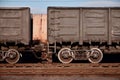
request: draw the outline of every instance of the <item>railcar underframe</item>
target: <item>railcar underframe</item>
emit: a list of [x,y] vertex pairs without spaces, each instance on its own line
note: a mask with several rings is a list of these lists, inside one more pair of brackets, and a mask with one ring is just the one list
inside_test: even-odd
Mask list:
[[78,60],[84,60],[88,59],[90,62],[95,63],[99,63],[102,59],[104,54],[108,53],[109,54],[113,54],[120,53],[120,21],[120,8],[118,7],[48,7],[48,46],[48,52],[53,53],[55,53],[60,61],[60,62],[65,63],[70,63],[73,59]]

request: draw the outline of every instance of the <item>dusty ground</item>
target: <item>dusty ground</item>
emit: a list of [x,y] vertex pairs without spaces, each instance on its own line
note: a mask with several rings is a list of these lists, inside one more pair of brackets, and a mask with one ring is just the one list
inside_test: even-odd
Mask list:
[[1,77],[0,75],[0,80],[120,80],[120,75],[115,76],[111,75],[31,75],[17,76],[12,75],[6,76],[8,75],[4,76],[2,75]]

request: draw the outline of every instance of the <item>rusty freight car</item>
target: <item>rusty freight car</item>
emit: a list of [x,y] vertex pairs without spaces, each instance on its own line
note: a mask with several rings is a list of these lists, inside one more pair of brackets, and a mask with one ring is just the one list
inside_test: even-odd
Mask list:
[[18,46],[14,47],[11,47],[11,43],[12,45],[12,46],[14,45],[12,44],[17,45],[20,43],[24,44],[25,45],[29,45],[31,38],[31,36],[30,17],[31,19],[30,14],[30,8],[26,7],[9,7],[11,8],[5,7],[1,7],[0,10],[0,61],[3,61],[4,59],[9,63],[13,64],[17,62],[19,60],[20,56],[20,54],[17,49],[18,49]]
[[58,53],[57,55],[60,62],[65,63],[70,63],[73,59],[76,60],[88,60],[93,63],[98,63],[102,60],[103,56],[103,53],[119,53],[120,51],[120,8],[118,7],[48,7],[48,14],[47,12],[48,20],[47,18],[48,24],[47,23],[48,29],[48,43],[49,45],[48,52]]

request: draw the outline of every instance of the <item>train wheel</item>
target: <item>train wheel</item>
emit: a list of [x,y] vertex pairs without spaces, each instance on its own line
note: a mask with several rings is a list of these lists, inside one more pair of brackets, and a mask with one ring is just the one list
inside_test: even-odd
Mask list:
[[20,53],[15,49],[9,49],[7,52],[6,56],[6,60],[5,58],[6,62],[8,62],[10,64],[14,64],[18,62],[20,58]]
[[58,57],[59,61],[66,64],[72,62],[73,58],[71,52],[70,53],[71,49],[67,48],[62,48],[58,53]]
[[101,50],[97,48],[93,48],[92,47],[91,52],[89,52],[87,56],[88,56],[88,60],[92,63],[99,63],[103,58],[103,54]]

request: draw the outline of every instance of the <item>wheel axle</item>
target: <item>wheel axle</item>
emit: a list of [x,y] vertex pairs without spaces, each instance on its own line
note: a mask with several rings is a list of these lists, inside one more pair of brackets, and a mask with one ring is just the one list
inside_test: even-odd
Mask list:
[[72,62],[73,58],[72,56],[74,55],[71,53],[71,49],[69,48],[62,48],[58,53],[58,57],[59,61],[66,64],[67,63],[68,63]]
[[97,63],[101,62],[103,58],[103,54],[101,50],[97,48],[92,48],[90,52],[87,53],[87,57],[90,62],[93,63]]

